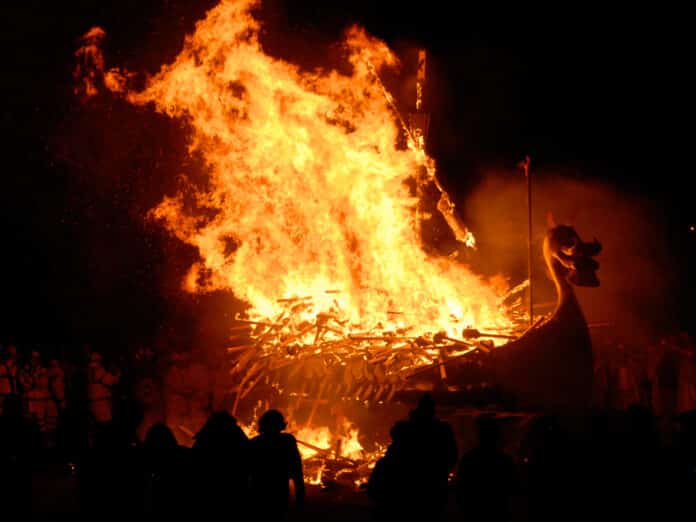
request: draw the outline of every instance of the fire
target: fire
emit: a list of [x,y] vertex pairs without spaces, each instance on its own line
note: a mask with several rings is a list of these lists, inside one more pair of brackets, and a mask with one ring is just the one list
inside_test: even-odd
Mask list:
[[320,449],[335,457],[339,457],[354,460],[361,460],[364,456],[364,449],[358,438],[358,429],[346,423],[343,427],[344,436],[337,436],[331,432],[329,428],[325,426],[315,428],[309,427],[304,427],[298,430],[296,434],[297,438],[300,442],[300,452],[304,458],[310,458],[318,455]]
[[364,449],[358,438],[358,430],[351,427],[347,429],[347,435],[344,439],[341,448],[341,453],[344,457],[355,460],[361,459],[364,454]]
[[337,478],[345,474],[354,474],[358,468],[358,463],[362,463],[359,474],[361,477],[355,485],[359,486],[364,480],[365,472],[372,468],[377,459],[383,454],[384,447],[377,445],[377,450],[367,453],[358,439],[359,431],[347,421],[343,421],[343,426],[333,432],[327,426],[315,427],[303,427],[295,432],[300,452],[305,463],[305,473],[307,482],[314,485],[322,484],[327,471],[332,471],[332,477]]
[[325,426],[317,428],[301,428],[297,433],[297,437],[301,442],[299,446],[300,452],[303,458],[305,459],[313,457],[319,454],[318,450],[311,447],[311,446],[330,452],[331,448],[332,435],[328,427]]
[[[200,21],[174,63],[162,67],[141,92],[127,91],[127,99],[136,104],[152,104],[156,110],[188,122],[191,132],[190,153],[202,154],[207,164],[208,185],[204,188],[185,186],[179,194],[167,198],[151,212],[173,235],[197,248],[201,260],[192,267],[184,283],[188,291],[230,290],[250,304],[249,317],[258,319],[277,316],[283,310],[277,299],[312,296],[316,312],[339,308],[348,320],[364,329],[415,324],[415,334],[444,330],[453,335],[467,325],[503,326],[510,323],[499,305],[499,296],[483,279],[452,259],[427,257],[421,246],[415,221],[415,201],[405,183],[423,165],[433,170],[435,164],[416,143],[399,146],[402,129],[377,74],[382,67],[397,67],[398,60],[385,44],[355,26],[347,31],[344,45],[353,73],[348,76],[335,71],[302,71],[296,66],[265,54],[259,42],[260,23],[251,16],[252,0],[223,0]],[[104,75],[104,86],[121,93],[128,76],[113,69]],[[401,312],[396,321],[391,311]]]
[[[92,97],[100,87],[186,123],[190,132],[189,154],[204,158],[206,183],[183,182],[179,193],[164,198],[149,214],[177,238],[197,248],[199,257],[182,284],[188,292],[229,290],[249,304],[245,317],[238,318],[249,330],[247,337],[228,350],[239,355],[230,374],[238,381],[234,410],[264,377],[267,383],[291,364],[290,376],[304,373],[318,389],[311,393],[287,391],[286,396],[326,403],[340,396],[360,401],[387,401],[406,380],[393,377],[420,366],[437,364],[445,379],[444,356],[471,352],[473,344],[458,340],[463,329],[510,330],[514,323],[502,303],[508,285],[484,279],[453,258],[427,255],[420,241],[418,201],[409,185],[419,172],[437,184],[435,160],[426,154],[423,135],[409,131],[379,76],[382,69],[399,67],[398,59],[385,44],[356,26],[347,30],[343,44],[351,74],[332,70],[307,71],[265,53],[259,39],[261,24],[250,14],[257,0],[223,0],[200,21],[175,60],[148,80],[143,91],[128,88],[134,74],[113,68],[106,71],[99,45],[105,33],[97,27],[84,36],[77,73],[82,95]],[[296,432],[305,459],[320,455],[350,461],[375,460],[364,451],[355,428],[345,426],[340,437],[326,427],[306,427]],[[445,192],[437,206],[459,241],[474,249],[475,237],[454,215],[454,205]],[[320,483],[325,469],[322,464],[310,479]]]
[[98,91],[96,80],[99,74],[103,74],[104,64],[103,57],[100,46],[102,41],[106,34],[104,30],[98,27],[93,27],[81,39],[83,45],[76,51],[77,64],[74,74],[77,84],[74,89],[76,95],[82,94],[86,97],[90,97],[96,95]]
[[[332,433],[328,426],[291,428],[290,432],[295,436],[298,442],[298,448],[305,464],[305,478],[308,483],[314,485],[321,485],[327,468],[327,462],[358,462],[367,461],[367,468],[371,469],[384,450],[383,446],[378,446],[378,450],[371,453],[366,452],[358,439],[359,431],[345,419],[342,427]],[[248,438],[252,438],[258,434],[253,422],[247,423],[241,422],[240,426]],[[348,471],[344,468],[339,470],[338,474]]]

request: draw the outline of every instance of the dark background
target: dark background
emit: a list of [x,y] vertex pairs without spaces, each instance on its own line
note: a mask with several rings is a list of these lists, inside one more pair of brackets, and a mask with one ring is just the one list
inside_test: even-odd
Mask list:
[[[628,10],[583,4],[536,9],[435,1],[412,4],[388,1],[271,1],[262,7],[269,53],[275,48],[311,65],[317,54],[340,39],[344,27],[357,22],[405,56],[417,45],[429,49],[429,81],[426,101],[432,117],[428,147],[440,166],[441,176],[459,201],[466,199],[490,169],[510,170],[527,153],[540,173],[560,168],[578,181],[614,187],[622,196],[644,200],[642,220],[656,224],[645,232],[645,256],[667,256],[666,272],[675,283],[652,305],[674,318],[667,327],[691,328],[691,266],[695,236],[688,229],[694,216],[690,180],[693,164],[691,148],[693,114],[689,17],[683,12],[634,4]],[[144,219],[144,214],[174,187],[174,177],[189,160],[183,156],[185,133],[172,121],[100,96],[85,107],[72,95],[74,58],[80,36],[96,24],[106,29],[105,55],[107,64],[150,73],[177,55],[184,36],[214,2],[148,0],[39,2],[29,0],[2,4],[2,123],[4,151],[0,184],[0,342],[38,343],[91,341],[118,346],[135,342],[172,343],[172,338],[206,332],[212,336],[224,336],[225,317],[240,308],[230,295],[184,296],[178,284],[194,254]],[[642,278],[635,286],[662,285]]]

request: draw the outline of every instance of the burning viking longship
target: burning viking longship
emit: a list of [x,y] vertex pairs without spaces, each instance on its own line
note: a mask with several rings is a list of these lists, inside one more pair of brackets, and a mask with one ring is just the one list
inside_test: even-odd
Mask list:
[[[149,214],[178,238],[196,248],[200,258],[187,275],[184,287],[191,292],[230,290],[249,306],[230,326],[230,387],[234,400],[228,407],[244,422],[251,423],[259,408],[282,405],[297,428],[298,437],[313,454],[356,465],[367,458],[343,404],[385,404],[419,380],[457,385],[448,375],[480,357],[518,392],[528,393],[524,360],[533,361],[531,343],[544,329],[563,322],[573,303],[563,282],[558,284],[565,296],[554,319],[511,345],[507,360],[494,343],[519,336],[522,316],[509,302],[510,293],[471,271],[457,259],[425,252],[421,232],[429,214],[423,203],[423,187],[435,186],[440,197],[436,207],[463,246],[474,247],[473,235],[456,219],[453,204],[437,180],[435,162],[426,154],[424,144],[427,119],[420,111],[424,61],[418,66],[416,111],[407,122],[379,77],[381,70],[399,65],[388,46],[354,26],[347,31],[343,47],[351,73],[304,69],[265,53],[259,38],[261,24],[252,16],[255,0],[223,0],[200,21],[173,63],[166,65],[138,91],[128,87],[133,74],[117,69],[104,70],[99,44],[105,33],[99,28],[91,29],[78,53],[81,93],[88,98],[104,87],[136,105],[145,105],[186,123],[191,134],[190,151],[205,158],[205,184],[183,183],[180,193],[166,198]],[[579,241],[553,235],[547,244],[553,265],[579,264],[593,253]]]

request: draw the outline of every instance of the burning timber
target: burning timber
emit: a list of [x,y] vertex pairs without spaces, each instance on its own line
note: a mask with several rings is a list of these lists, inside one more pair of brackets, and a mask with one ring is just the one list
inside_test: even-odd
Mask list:
[[[311,298],[279,299],[283,309],[278,316],[265,320],[237,316],[231,331],[230,345],[227,350],[230,361],[230,380],[234,397],[232,413],[246,423],[252,424],[259,404],[283,404],[291,419],[303,419],[294,430],[304,451],[310,480],[319,483],[322,475],[336,479],[342,476],[347,481],[363,480],[382,449],[379,445],[365,451],[357,440],[357,429],[353,429],[348,421],[336,429],[316,428],[326,424],[326,419],[320,419],[319,411],[331,411],[336,405],[347,402],[358,407],[389,403],[419,383],[434,387],[448,381],[448,371],[477,363],[479,355],[488,353],[494,347],[493,338],[517,337],[510,331],[480,332],[472,328],[465,329],[461,339],[442,333],[413,335],[414,327],[364,330],[348,321],[337,306],[328,312],[315,313],[315,300]],[[316,439],[317,430],[326,430],[325,436]],[[393,310],[390,315],[404,315]]]
[[[314,313],[315,300],[311,298],[279,299],[283,309],[278,316],[265,320],[237,316],[231,331],[230,345],[227,349],[231,367],[230,376],[234,398],[232,413],[246,423],[252,424],[260,404],[283,404],[289,415],[297,423],[294,430],[303,451],[308,481],[319,484],[327,478],[358,484],[369,475],[369,470],[384,448],[374,441],[376,447],[365,450],[357,439],[359,431],[346,420],[334,429],[325,428],[326,418],[320,419],[319,411],[333,411],[334,406],[347,402],[358,407],[389,403],[419,383],[434,387],[448,382],[448,371],[478,363],[478,356],[489,353],[493,346],[493,338],[517,337],[511,331],[480,332],[472,328],[464,329],[461,340],[441,332],[428,335],[412,335],[413,327],[363,330],[343,317],[337,306],[328,313]],[[394,310],[391,315],[404,315]]]
[[447,365],[479,352],[488,352],[493,345],[491,338],[514,337],[508,333],[481,333],[473,329],[465,329],[468,339],[457,339],[440,332],[430,335],[409,335],[410,327],[388,331],[362,332],[335,313],[320,313],[311,321],[299,317],[300,313],[312,307],[312,299],[284,300],[285,308],[279,316],[268,322],[237,318],[228,352],[233,357],[231,375],[236,382],[233,415],[237,413],[242,402],[258,386],[275,389],[275,393],[318,402],[348,398],[373,403],[390,401],[396,392],[409,386],[410,378],[436,368],[444,379]]

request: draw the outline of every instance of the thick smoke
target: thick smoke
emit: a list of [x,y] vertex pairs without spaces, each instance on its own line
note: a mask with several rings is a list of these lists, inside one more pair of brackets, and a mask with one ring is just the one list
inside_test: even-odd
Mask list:
[[[677,284],[671,250],[668,243],[667,224],[656,203],[648,198],[626,193],[607,183],[580,180],[581,172],[533,170],[533,264],[536,313],[546,313],[552,310],[555,293],[541,254],[541,245],[552,214],[556,224],[571,224],[584,240],[598,239],[604,248],[598,257],[601,286],[596,289],[576,289],[589,324],[609,323],[609,326],[596,326],[592,332],[607,331],[613,336],[636,341],[647,335],[654,335],[674,327]],[[486,271],[511,275],[513,284],[526,278],[527,267],[527,197],[525,176],[519,172],[489,172],[466,201],[468,220],[478,239],[480,247],[475,264],[485,264]]]

